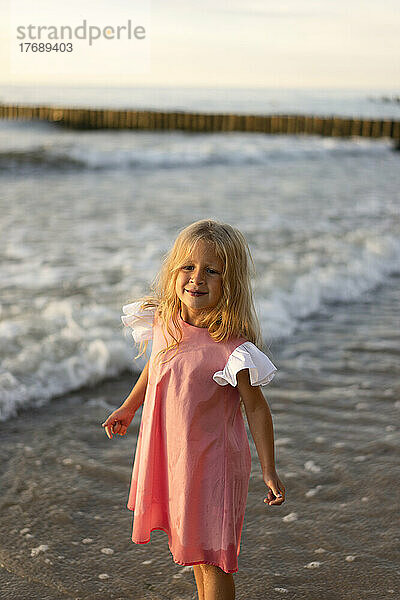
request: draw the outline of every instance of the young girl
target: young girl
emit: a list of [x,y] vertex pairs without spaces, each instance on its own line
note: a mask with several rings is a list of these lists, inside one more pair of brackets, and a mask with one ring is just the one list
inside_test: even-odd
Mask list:
[[251,455],[240,402],[242,398],[251,433],[254,439],[268,493],[264,501],[271,506],[283,504],[286,490],[275,469],[273,424],[269,407],[259,387],[269,383],[278,369],[256,345],[261,345],[261,334],[252,299],[249,268],[250,251],[243,235],[235,227],[210,220],[201,220],[181,230],[153,286],[153,294],[123,307],[122,323],[131,328],[135,342],[141,342],[142,356],[150,339],[153,343],[150,358],[126,400],[102,425],[111,440],[113,434],[124,435],[137,410],[144,401],[127,507],[134,512],[132,539],[134,543],[149,543],[151,531],[158,529],[167,532],[172,559],[180,565],[193,565],[199,600],[235,599],[233,573],[238,572],[238,560],[251,466]]

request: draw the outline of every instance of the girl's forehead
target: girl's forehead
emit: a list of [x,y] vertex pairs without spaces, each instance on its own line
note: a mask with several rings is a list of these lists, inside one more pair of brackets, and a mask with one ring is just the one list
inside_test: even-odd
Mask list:
[[213,244],[198,240],[191,249],[190,246],[187,250],[186,258],[193,260],[201,260],[206,261],[223,262],[220,257],[219,257]]

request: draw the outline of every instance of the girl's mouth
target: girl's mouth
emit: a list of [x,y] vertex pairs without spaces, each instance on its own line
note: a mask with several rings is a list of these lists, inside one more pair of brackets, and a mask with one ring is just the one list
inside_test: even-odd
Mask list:
[[190,294],[190,295],[194,297],[201,296],[206,294],[206,292],[194,292],[186,289],[184,290]]

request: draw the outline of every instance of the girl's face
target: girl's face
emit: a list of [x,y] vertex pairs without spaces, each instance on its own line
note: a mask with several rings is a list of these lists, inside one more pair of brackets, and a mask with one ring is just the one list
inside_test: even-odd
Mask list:
[[200,312],[206,309],[210,309],[217,305],[221,297],[222,291],[222,277],[223,263],[220,258],[216,255],[212,245],[200,239],[196,244],[189,258],[184,265],[180,267],[176,281],[176,293],[182,304],[182,315],[185,320],[198,316]]

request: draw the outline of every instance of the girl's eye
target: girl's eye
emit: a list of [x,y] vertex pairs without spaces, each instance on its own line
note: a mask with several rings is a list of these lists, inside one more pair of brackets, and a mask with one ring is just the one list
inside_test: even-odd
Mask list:
[[[193,269],[194,267],[191,265],[185,265],[187,266],[183,266],[182,269],[185,270],[189,271]],[[217,271],[213,269],[208,267],[207,270],[210,274],[218,274],[218,271]]]

